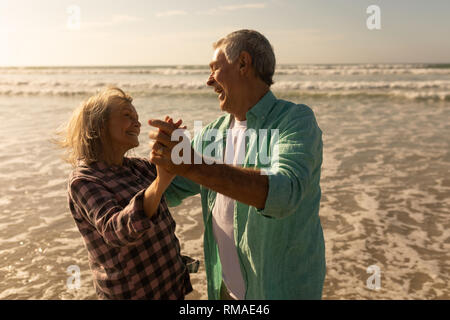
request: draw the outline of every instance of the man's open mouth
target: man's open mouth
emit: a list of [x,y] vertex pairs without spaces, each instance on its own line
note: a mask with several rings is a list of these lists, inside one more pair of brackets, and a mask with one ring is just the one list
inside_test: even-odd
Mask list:
[[216,87],[215,92],[219,94],[218,96],[219,100],[223,100],[225,96],[225,94],[223,90],[224,89],[218,88],[217,89]]

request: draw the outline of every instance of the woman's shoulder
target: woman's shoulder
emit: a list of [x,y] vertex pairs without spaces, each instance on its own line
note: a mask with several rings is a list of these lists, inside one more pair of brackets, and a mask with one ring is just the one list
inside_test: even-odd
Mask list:
[[88,165],[84,162],[80,161],[71,172],[69,176],[69,183],[70,183],[75,180],[79,179],[84,180],[94,181],[96,182],[102,179],[102,171],[93,164]]

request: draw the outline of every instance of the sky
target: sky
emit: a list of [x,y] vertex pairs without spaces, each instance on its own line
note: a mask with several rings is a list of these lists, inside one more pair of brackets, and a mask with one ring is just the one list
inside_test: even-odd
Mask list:
[[[265,35],[273,45],[278,64],[339,63],[412,63],[417,62],[450,63],[450,18],[450,0],[338,0],[221,0],[180,0],[176,1],[130,0],[0,0],[0,66],[45,66],[136,65],[201,65],[208,64],[213,54],[212,43],[230,32],[243,28],[257,30]],[[373,14],[366,11],[371,4],[380,7],[380,29],[369,30],[367,21]]]

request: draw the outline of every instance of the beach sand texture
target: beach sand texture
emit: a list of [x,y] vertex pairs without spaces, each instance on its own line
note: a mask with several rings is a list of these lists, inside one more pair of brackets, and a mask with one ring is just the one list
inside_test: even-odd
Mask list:
[[[330,68],[342,74],[332,74],[329,69],[311,68],[302,74],[288,71],[300,68],[292,66],[278,76],[278,87],[273,86],[277,97],[309,105],[314,111],[323,134],[324,154],[321,184],[322,196],[320,216],[325,235],[327,272],[323,293],[323,299],[450,299],[450,98],[450,69],[439,69],[434,73],[426,68],[417,66],[389,69],[361,68],[356,75],[344,68]],[[141,144],[131,155],[144,156],[148,154],[146,118],[182,117],[191,129],[195,120],[202,120],[204,125],[221,115],[215,94],[199,86],[205,75],[204,69],[186,68],[180,76],[175,68],[151,75],[114,69],[88,74],[71,70],[46,70],[56,83],[49,84],[43,71],[29,70],[3,72],[0,77],[0,277],[0,299],[96,299],[85,248],[67,207],[67,178],[71,168],[59,159],[60,152],[48,140],[58,125],[68,119],[72,110],[91,92],[112,82],[113,76],[118,76],[117,84],[135,83],[135,87],[130,86],[143,127],[140,138]],[[185,200],[181,206],[170,209],[176,221],[183,253],[202,260],[199,273],[191,275],[194,291],[186,299],[207,299],[205,270],[203,260],[203,223],[199,196]],[[74,291],[67,288],[67,267],[77,264],[81,271],[81,288]],[[381,287],[376,290],[368,288],[367,281],[371,275],[366,269],[374,264],[381,270]],[[141,88],[149,76],[152,81],[183,83],[177,88]],[[380,81],[397,83],[397,87],[380,87]],[[366,82],[374,82],[371,88],[351,87]],[[297,87],[306,78],[311,79],[309,87]],[[89,78],[103,80],[95,86]],[[48,83],[39,90],[39,81]],[[398,72],[410,68],[410,73]],[[83,88],[82,77],[87,77]],[[416,87],[410,85],[419,82]]]

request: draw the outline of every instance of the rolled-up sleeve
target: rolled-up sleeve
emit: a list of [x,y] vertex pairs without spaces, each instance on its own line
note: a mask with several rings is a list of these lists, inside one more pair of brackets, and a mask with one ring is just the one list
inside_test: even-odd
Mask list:
[[322,133],[310,108],[296,116],[290,116],[288,120],[280,127],[278,142],[274,142],[278,150],[278,155],[272,156],[270,169],[266,170],[268,177],[269,187],[268,194],[264,208],[256,211],[262,215],[274,218],[283,218],[289,216],[297,210],[308,193],[314,175],[320,175],[320,168],[322,161]]
[[125,207],[120,206],[117,201],[114,194],[103,186],[100,181],[91,180],[84,178],[79,178],[71,181],[69,188],[70,196],[75,204],[80,209],[78,211],[99,233],[107,244],[111,246],[118,247],[128,245],[136,241],[141,237],[143,233],[151,228],[154,220],[159,213],[160,207],[151,219],[146,216],[143,206],[143,200],[145,189],[138,192]]

